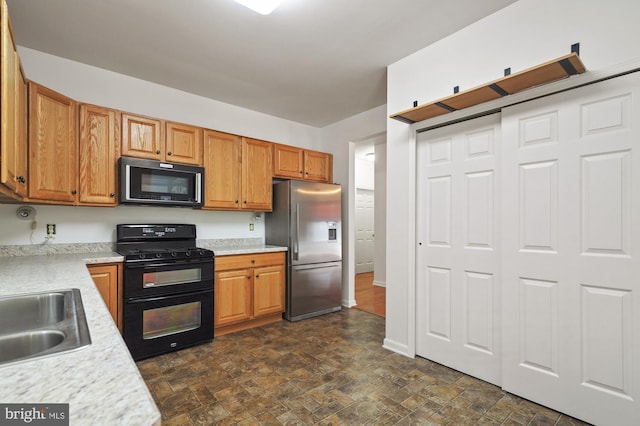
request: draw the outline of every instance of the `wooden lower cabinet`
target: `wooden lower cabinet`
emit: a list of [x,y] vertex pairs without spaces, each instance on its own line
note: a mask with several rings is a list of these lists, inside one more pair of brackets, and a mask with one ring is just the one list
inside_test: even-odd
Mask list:
[[215,281],[214,316],[215,336],[220,336],[232,332],[246,329],[282,320],[282,314],[285,308],[285,256],[284,252],[239,255],[215,256]]
[[121,280],[122,266],[119,262],[114,264],[97,264],[87,265],[88,269],[97,289],[100,293],[108,308],[110,313],[120,332],[122,333],[122,313],[121,288],[122,278]]

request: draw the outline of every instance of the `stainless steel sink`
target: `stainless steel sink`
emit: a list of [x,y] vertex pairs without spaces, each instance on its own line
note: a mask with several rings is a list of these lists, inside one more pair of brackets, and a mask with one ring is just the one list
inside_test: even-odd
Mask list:
[[64,302],[65,294],[59,292],[54,293],[34,294],[3,298],[0,298],[0,334],[6,334],[18,331],[36,329],[55,324],[61,321],[65,318],[65,304]]
[[50,292],[24,294],[6,297],[0,297],[0,364],[22,361],[34,358],[55,354],[80,348],[91,343],[80,292],[77,288]]

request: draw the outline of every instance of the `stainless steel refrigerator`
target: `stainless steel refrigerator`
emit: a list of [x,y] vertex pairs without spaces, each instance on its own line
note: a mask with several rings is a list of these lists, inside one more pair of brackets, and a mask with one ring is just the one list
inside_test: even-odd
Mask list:
[[290,321],[296,321],[340,310],[342,295],[342,240],[341,217],[341,185],[296,181],[280,181],[274,183],[273,200],[273,211],[265,215],[265,235],[267,244],[288,246],[287,277],[285,318]]

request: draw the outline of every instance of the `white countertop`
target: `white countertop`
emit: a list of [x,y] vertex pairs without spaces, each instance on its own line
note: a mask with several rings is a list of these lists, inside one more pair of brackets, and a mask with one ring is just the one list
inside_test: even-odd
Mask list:
[[214,251],[215,256],[235,255],[246,254],[261,253],[274,252],[278,252],[287,251],[287,247],[271,245],[247,245],[211,246],[207,246],[207,244],[203,244],[199,246],[202,246],[204,248],[208,248]]
[[122,257],[115,253],[99,253],[6,257],[0,258],[0,296],[74,288],[80,289],[92,343],[88,346],[72,351],[7,365],[0,365],[0,403],[69,403],[70,425],[160,425],[161,416],[135,364],[86,268],[86,263],[105,263],[122,261]]

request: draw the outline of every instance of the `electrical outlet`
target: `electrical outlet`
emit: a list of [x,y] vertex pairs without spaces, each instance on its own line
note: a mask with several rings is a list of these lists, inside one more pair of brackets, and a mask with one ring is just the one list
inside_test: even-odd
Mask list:
[[47,239],[51,239],[55,238],[54,236],[56,233],[56,225],[54,224],[47,224],[46,231],[47,229]]
[[252,223],[249,224],[249,229],[250,231],[254,231],[254,224]]

